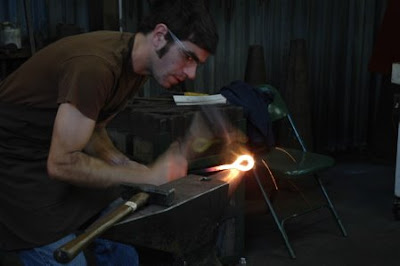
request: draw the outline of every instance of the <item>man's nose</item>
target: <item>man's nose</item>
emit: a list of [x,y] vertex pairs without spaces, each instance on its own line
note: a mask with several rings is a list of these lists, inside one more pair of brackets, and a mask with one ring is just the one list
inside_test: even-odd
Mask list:
[[192,80],[195,79],[197,67],[197,65],[192,65],[194,66],[189,66],[185,67],[184,72],[186,74],[187,78]]

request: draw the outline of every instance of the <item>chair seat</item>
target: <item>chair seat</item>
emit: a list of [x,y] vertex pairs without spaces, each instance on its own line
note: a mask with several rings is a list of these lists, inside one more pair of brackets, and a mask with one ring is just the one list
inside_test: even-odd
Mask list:
[[326,169],[334,165],[335,162],[333,158],[328,156],[309,152],[304,152],[301,150],[292,149],[288,148],[279,148],[277,147],[266,153],[262,156],[265,161],[270,169],[274,172],[287,177],[292,178],[312,173]]

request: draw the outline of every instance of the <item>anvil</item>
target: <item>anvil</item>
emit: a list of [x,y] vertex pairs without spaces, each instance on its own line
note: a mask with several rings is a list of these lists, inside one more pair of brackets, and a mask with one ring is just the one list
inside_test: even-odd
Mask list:
[[[208,259],[209,262],[217,258],[204,258],[204,248],[210,249],[208,255],[215,254],[212,250],[215,246],[218,226],[229,202],[228,193],[229,184],[211,176],[208,178],[196,175],[190,175],[160,186],[161,189],[175,189],[175,199],[171,207],[165,207],[157,205],[149,205],[133,213],[109,229],[102,237],[133,245],[133,246],[149,248],[174,254],[178,258],[180,258],[190,265],[206,265],[199,261]],[[198,255],[200,250],[202,255]]]

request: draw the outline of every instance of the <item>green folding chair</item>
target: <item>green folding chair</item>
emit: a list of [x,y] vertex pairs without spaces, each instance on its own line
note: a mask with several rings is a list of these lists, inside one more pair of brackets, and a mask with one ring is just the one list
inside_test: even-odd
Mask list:
[[[325,207],[329,209],[332,215],[345,238],[347,233],[335,208],[318,174],[322,171],[328,169],[334,165],[334,159],[328,156],[307,151],[306,147],[289,113],[287,106],[276,88],[269,85],[261,85],[257,87],[262,91],[267,91],[274,94],[274,100],[269,106],[268,110],[272,123],[276,122],[279,120],[287,119],[287,124],[299,144],[300,149],[274,147],[270,151],[260,154],[256,154],[257,166],[253,170],[254,176],[256,180],[276,224],[282,236],[291,258],[295,259],[296,255],[289,241],[285,227],[285,222],[290,219],[318,210]],[[273,206],[271,196],[272,192],[276,192],[278,188],[276,180],[282,178],[290,181],[296,179],[307,177],[313,176],[317,183],[325,199],[323,204],[305,209],[282,218],[279,217]],[[271,190],[271,193],[267,191],[261,181],[259,170],[263,168],[266,175],[270,177],[273,182],[275,189]]]

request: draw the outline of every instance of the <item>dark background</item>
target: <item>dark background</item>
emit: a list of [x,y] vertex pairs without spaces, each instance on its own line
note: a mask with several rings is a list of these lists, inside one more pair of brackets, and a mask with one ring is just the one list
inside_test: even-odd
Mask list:
[[[393,99],[399,88],[390,82],[391,62],[400,61],[398,45],[399,1],[383,0],[338,1],[292,0],[205,0],[206,4],[215,18],[220,37],[218,51],[198,73],[197,80],[187,82],[176,89],[209,93],[218,93],[220,88],[234,80],[244,79],[250,45],[262,45],[265,81],[282,91],[310,147],[314,150],[333,154],[354,153],[366,153],[388,162],[394,162],[397,131],[397,117],[393,110]],[[0,0],[0,21],[9,21],[21,28],[23,49],[13,54],[2,49],[1,58],[1,80],[30,56],[34,44],[35,51],[64,36],[84,32],[104,29],[119,30],[118,7],[119,1],[68,0],[56,1],[35,0],[25,1]],[[122,0],[121,27],[127,31],[135,31],[140,20],[149,10],[149,0]],[[163,90],[151,79],[142,91],[140,96],[156,96]],[[295,41],[301,41],[304,45],[302,49],[296,49]],[[29,40],[29,28],[33,39]]]

